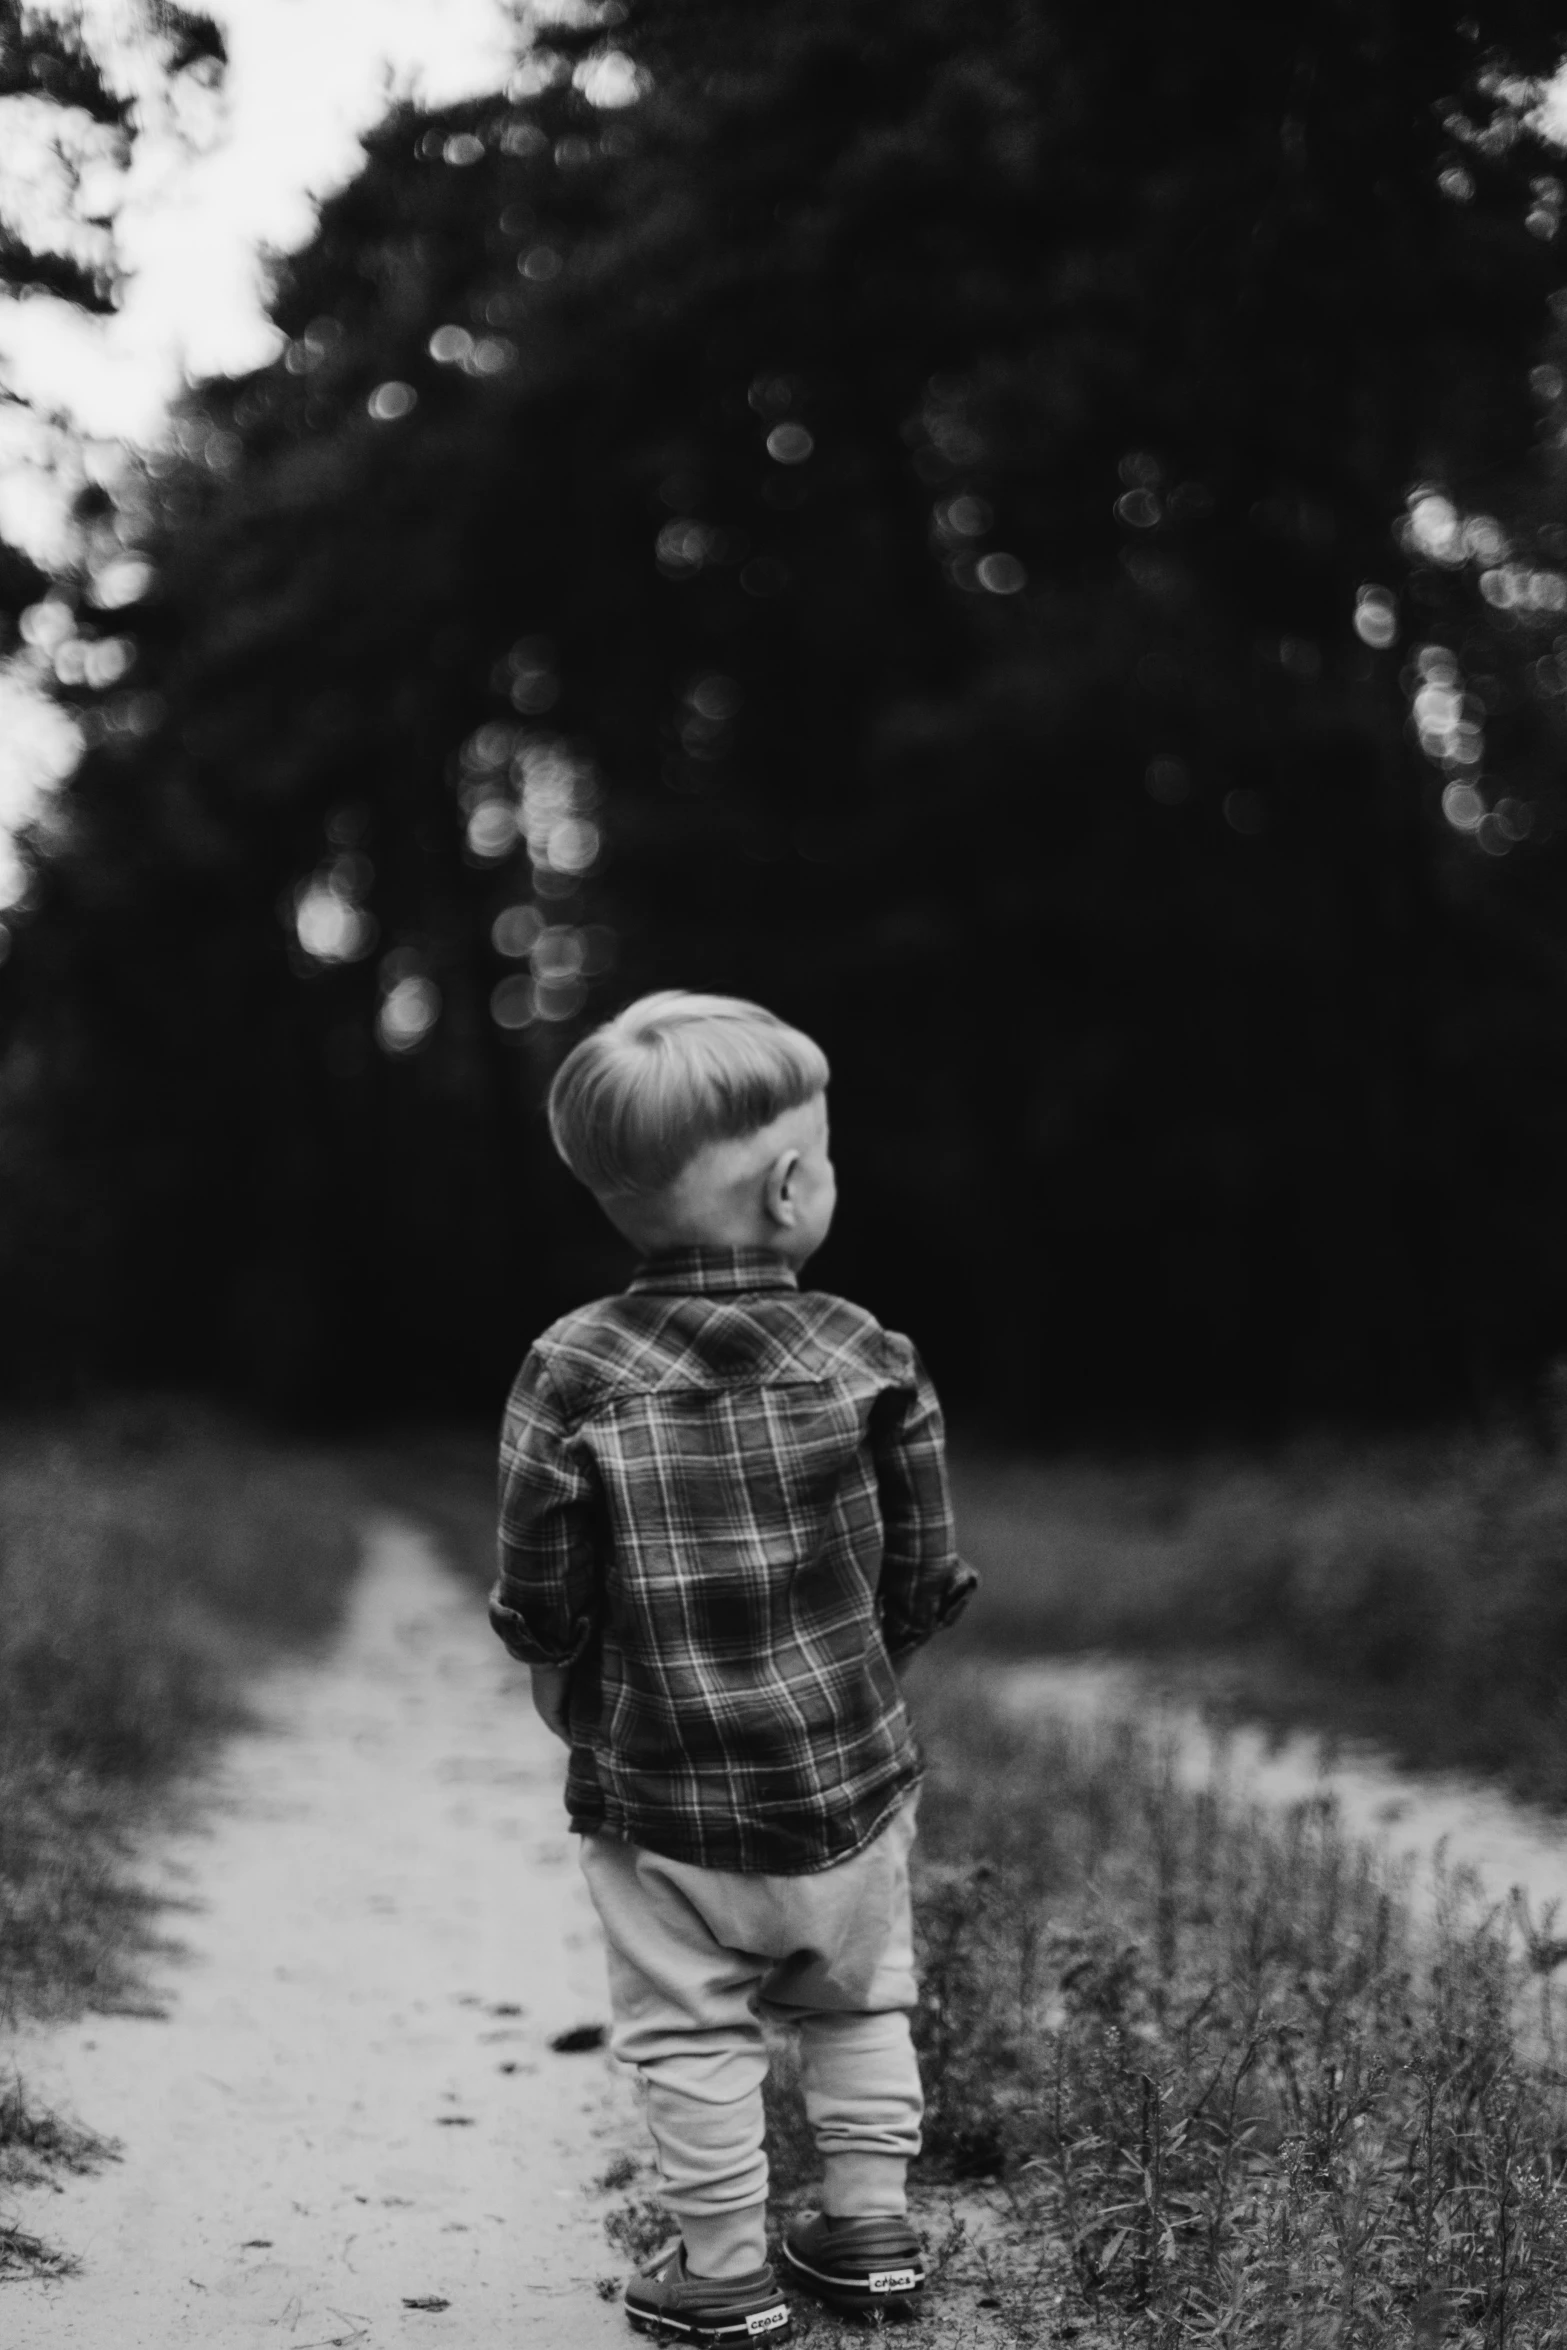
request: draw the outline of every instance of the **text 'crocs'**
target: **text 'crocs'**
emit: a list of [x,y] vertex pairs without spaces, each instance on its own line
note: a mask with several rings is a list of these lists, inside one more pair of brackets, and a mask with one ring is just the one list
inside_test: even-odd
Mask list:
[[712,2279],[693,2276],[686,2270],[683,2245],[677,2238],[642,2267],[625,2290],[624,2307],[632,2326],[643,2333],[703,2344],[735,2344],[788,2339],[793,2323],[770,2263],[734,2279]]
[[789,2273],[802,2286],[830,2308],[855,2315],[912,2316],[927,2280],[927,2267],[918,2236],[906,2219],[892,2216],[836,2219],[814,2213],[790,2225],[782,2247]]

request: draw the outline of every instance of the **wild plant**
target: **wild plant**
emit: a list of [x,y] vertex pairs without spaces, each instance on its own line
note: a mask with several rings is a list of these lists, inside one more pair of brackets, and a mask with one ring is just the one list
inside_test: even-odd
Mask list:
[[[60,1429],[16,1424],[0,1431],[0,2028],[25,2017],[120,2004],[137,1993],[138,1964],[151,1942],[157,1908],[127,1865],[128,1848],[148,1804],[218,1731],[243,1718],[246,1673],[280,1644],[323,1631],[334,1620],[357,1560],[357,1489],[332,1464],[280,1450],[194,1415],[146,1403]],[[0,2187],[89,2154],[94,2142],[31,2105],[20,2089],[0,2091]],[[0,2203],[0,2275],[60,2264]]]
[[919,1903],[925,1993],[918,2026],[929,2092],[927,2174],[983,2188],[1005,2220],[988,2245],[990,2300],[1052,2333],[1087,2344],[1222,2345],[1231,2350],[1385,2350],[1444,2342],[1533,2350],[1567,2340],[1567,2094],[1553,2055],[1548,1933],[1530,1948],[1514,1907],[1487,1905],[1473,1882],[1439,1871],[1418,1883],[1345,1834],[1326,1800],[1270,1816],[1232,1787],[1188,1784],[1171,1753],[1137,1723],[1075,1733],[999,1721],[983,1680],[956,1675],[924,1694],[930,1757]]

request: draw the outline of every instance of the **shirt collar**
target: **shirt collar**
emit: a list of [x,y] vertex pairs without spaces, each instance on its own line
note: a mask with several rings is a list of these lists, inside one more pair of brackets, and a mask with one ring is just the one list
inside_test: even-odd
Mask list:
[[628,1287],[631,1292],[690,1293],[720,1296],[760,1291],[793,1291],[798,1285],[794,1272],[773,1252],[759,1247],[690,1246],[660,1252],[640,1262]]

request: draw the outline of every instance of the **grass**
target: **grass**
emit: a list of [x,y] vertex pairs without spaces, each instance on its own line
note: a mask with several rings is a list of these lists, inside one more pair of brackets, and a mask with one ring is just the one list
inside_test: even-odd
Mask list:
[[[282,1646],[323,1634],[333,1622],[357,1558],[354,1482],[331,1462],[273,1446],[191,1412],[145,1402],[69,1426],[0,1429],[0,2025],[131,2003],[157,1922],[129,1864],[136,1827],[218,1735],[243,1719],[246,1678]],[[30,2107],[20,2081],[0,2094],[0,2186],[83,2157],[94,2142]],[[47,2254],[0,2215],[0,2269],[47,2262]]]
[[[118,2157],[117,2145],[33,2106],[19,2077],[0,2087],[0,2190],[53,2185],[60,2172],[81,2174]],[[0,2213],[0,2282],[21,2275],[65,2275],[73,2272],[74,2262]]]
[[[1413,2350],[1425,2343],[1537,2350],[1567,2341],[1567,2107],[1553,1980],[1567,1946],[1449,1879],[1421,1898],[1341,1830],[1329,1805],[1264,1814],[1231,1790],[1186,1786],[1136,1723],[1107,1723],[1094,1732],[1008,1726],[991,1705],[986,1670],[926,1675],[920,1705],[933,1766],[922,1819],[918,1890],[923,1996],[917,2028],[929,2101],[922,2193],[939,2232],[944,2190],[971,2214],[971,2243],[952,2260],[955,2284],[928,2322],[944,2339],[1076,2342],[1082,2350],[1175,2350],[1176,2344],[1264,2350]],[[815,2166],[786,2061],[769,2099],[781,2198],[804,2195]]]
[[983,1596],[955,1637],[970,1654],[1106,1649],[1221,1662],[1216,1684],[1251,1707],[1379,1737],[1411,1762],[1487,1771],[1534,1798],[1567,1803],[1567,1456],[1526,1433],[1508,1432],[1379,1444],[1301,1443],[1270,1456],[1125,1463],[960,1460],[955,1478],[963,1545],[985,1576]]

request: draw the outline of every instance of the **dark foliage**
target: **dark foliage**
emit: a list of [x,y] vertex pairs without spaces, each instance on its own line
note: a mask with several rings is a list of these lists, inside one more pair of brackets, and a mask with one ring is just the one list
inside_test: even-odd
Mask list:
[[833,1058],[845,1206],[822,1276],[917,1329],[954,1397],[1018,1424],[1412,1409],[1491,1396],[1560,1342],[1567,1313],[1560,771],[1563,596],[1553,235],[1563,195],[1529,109],[1562,44],[1552,12],[1523,0],[1456,16],[1330,0],[1235,28],[1212,2],[1152,19],[1073,1],[642,2],[612,29],[553,34],[504,103],[391,119],[276,288],[285,357],[249,381],[208,386],[119,524],[155,561],[146,603],[82,631],[130,630],[136,666],[85,713],[95,746],[39,843],[35,914],[6,980],[9,1278],[30,1364],[47,1320],[59,1366],[217,1375],[316,1411],[489,1400],[537,1322],[621,1271],[607,1238],[548,1161],[536,1101],[560,1047],[625,993],[671,981],[751,992],[820,1033]]

